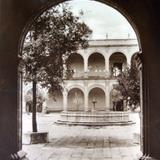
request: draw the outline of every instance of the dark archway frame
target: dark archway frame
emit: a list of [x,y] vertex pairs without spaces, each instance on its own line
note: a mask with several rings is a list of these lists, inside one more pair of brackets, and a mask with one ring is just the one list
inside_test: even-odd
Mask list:
[[[21,149],[21,138],[20,140],[21,131],[19,131],[19,123],[20,115],[18,115],[20,108],[17,104],[20,106],[18,95],[18,90],[17,79],[19,79],[17,72],[17,66],[18,60],[17,55],[21,50],[21,49],[27,28],[34,18],[42,13],[46,9],[59,3],[64,2],[64,0],[33,0],[23,1],[21,0],[9,1],[0,0],[0,39],[1,43],[0,48],[0,83],[5,82],[3,87],[0,91],[1,106],[0,119],[1,132],[0,133],[0,158],[4,160],[8,160],[8,155]],[[136,31],[138,38],[140,49],[144,53],[140,56],[143,64],[142,68],[143,82],[142,80],[143,88],[143,155],[149,155],[160,160],[160,154],[159,150],[160,146],[160,118],[159,120],[160,110],[159,108],[160,104],[159,98],[160,82],[160,76],[159,71],[160,65],[159,61],[160,57],[159,53],[160,51],[159,41],[160,34],[159,30],[160,26],[159,19],[160,21],[160,2],[156,0],[149,1],[145,0],[129,0],[125,1],[121,0],[100,0],[98,1],[109,5],[116,9],[125,16]]]
[[[51,0],[45,3],[34,13],[33,14],[27,22],[21,34],[21,36],[19,46],[19,53],[17,54],[21,54],[22,52],[23,45],[25,37],[30,27],[34,20],[35,19],[40,16],[43,12],[52,7],[55,5],[59,5],[57,4],[62,3],[67,1],[69,0],[57,0],[55,3],[54,0]],[[132,27],[136,35],[138,41],[139,49],[139,54],[142,54],[142,50],[140,38],[140,35],[136,25],[133,21],[132,19],[126,11],[120,6],[119,6],[115,3],[109,0],[96,0],[94,1],[100,2],[109,6],[113,8],[119,12],[126,18],[128,22]],[[144,139],[146,132],[144,129],[141,129],[142,134],[141,137],[141,149],[143,153],[146,152],[148,153],[148,149],[149,150],[147,145],[144,145],[148,142],[146,141],[148,140]],[[140,103],[144,105],[143,100],[144,102],[144,98],[146,96],[148,96],[148,92],[146,92],[144,91],[142,87],[145,87],[141,85],[141,93],[142,95],[141,96],[143,99],[141,99],[142,102]],[[141,109],[142,110],[141,121],[141,127],[146,125],[145,124],[146,120],[149,120],[146,118],[147,119],[142,118],[147,116],[142,115],[144,114],[143,105]],[[143,75],[143,69],[144,65],[142,65],[141,70],[141,75]],[[92,56],[91,54],[88,59]],[[144,92],[147,94],[143,94]],[[143,84],[143,83],[144,82],[140,83]],[[21,107],[20,105],[19,108]],[[142,80],[143,82],[143,79]]]

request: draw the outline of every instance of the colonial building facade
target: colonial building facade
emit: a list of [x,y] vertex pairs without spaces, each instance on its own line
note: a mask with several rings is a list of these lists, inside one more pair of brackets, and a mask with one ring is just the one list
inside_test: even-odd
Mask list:
[[71,66],[74,72],[72,78],[64,80],[63,87],[63,92],[59,92],[55,98],[55,99],[50,95],[46,96],[46,101],[43,109],[48,112],[63,111],[89,111],[93,110],[100,111],[113,111],[112,92],[117,83],[117,79],[116,78],[131,62],[132,57],[135,53],[139,51],[138,43],[136,39],[107,39],[105,40],[90,40],[88,49],[82,49],[78,50],[76,54],[70,56]]

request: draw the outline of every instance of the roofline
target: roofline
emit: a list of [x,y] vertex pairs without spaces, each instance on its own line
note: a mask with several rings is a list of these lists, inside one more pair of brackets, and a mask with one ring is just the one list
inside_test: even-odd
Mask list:
[[125,38],[117,39],[119,38],[115,39],[111,39],[107,38],[108,39],[90,39],[87,41],[103,41],[114,40],[112,41],[117,40],[138,40],[135,38]]

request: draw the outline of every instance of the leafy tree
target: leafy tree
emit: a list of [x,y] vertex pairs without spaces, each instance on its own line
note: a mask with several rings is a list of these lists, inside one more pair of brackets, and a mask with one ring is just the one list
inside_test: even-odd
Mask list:
[[119,89],[121,90],[123,98],[126,102],[130,106],[132,110],[135,110],[140,104],[140,82],[139,71],[137,67],[136,66],[135,61],[132,61],[131,66],[132,67],[127,67],[125,71],[124,70],[118,78],[119,85]]
[[64,78],[72,75],[72,71],[70,67],[70,63],[68,57],[72,54],[76,53],[76,52],[80,47],[85,48],[89,45],[87,40],[92,32],[84,22],[80,21],[79,17],[73,15],[68,5],[61,5],[63,6],[58,6],[50,9],[44,12],[41,16],[34,20],[32,25],[30,28],[25,40],[23,51],[21,58],[21,64],[24,73],[25,81],[32,82],[33,86],[33,114],[32,118],[33,126],[33,132],[37,132],[36,113],[36,106],[37,102],[36,95],[36,91],[37,83],[44,87],[48,88],[49,92],[55,93],[56,90],[62,89],[60,83],[62,83]]

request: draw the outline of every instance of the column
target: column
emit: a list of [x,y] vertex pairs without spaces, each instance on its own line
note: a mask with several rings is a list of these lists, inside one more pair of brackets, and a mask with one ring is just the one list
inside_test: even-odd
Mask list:
[[109,56],[105,56],[105,68],[106,76],[107,78],[110,74],[109,63]]
[[88,57],[84,56],[84,70],[85,78],[89,77],[88,76]]
[[84,107],[85,111],[86,112],[89,110],[88,105],[88,94],[89,93],[85,92],[84,97],[84,103],[85,109]]
[[84,106],[85,108],[84,109],[86,113],[89,109],[88,104],[88,80],[85,80],[84,83],[84,90],[85,88],[84,93]]
[[64,87],[63,94],[63,111],[66,112],[68,107],[68,93],[66,89]]
[[109,82],[110,81],[106,80],[105,85],[105,99],[106,111],[109,111],[110,109],[110,97],[109,86]]
[[132,56],[134,54],[130,53],[127,53],[129,54],[125,54],[127,63],[130,67],[131,64],[131,62]]

